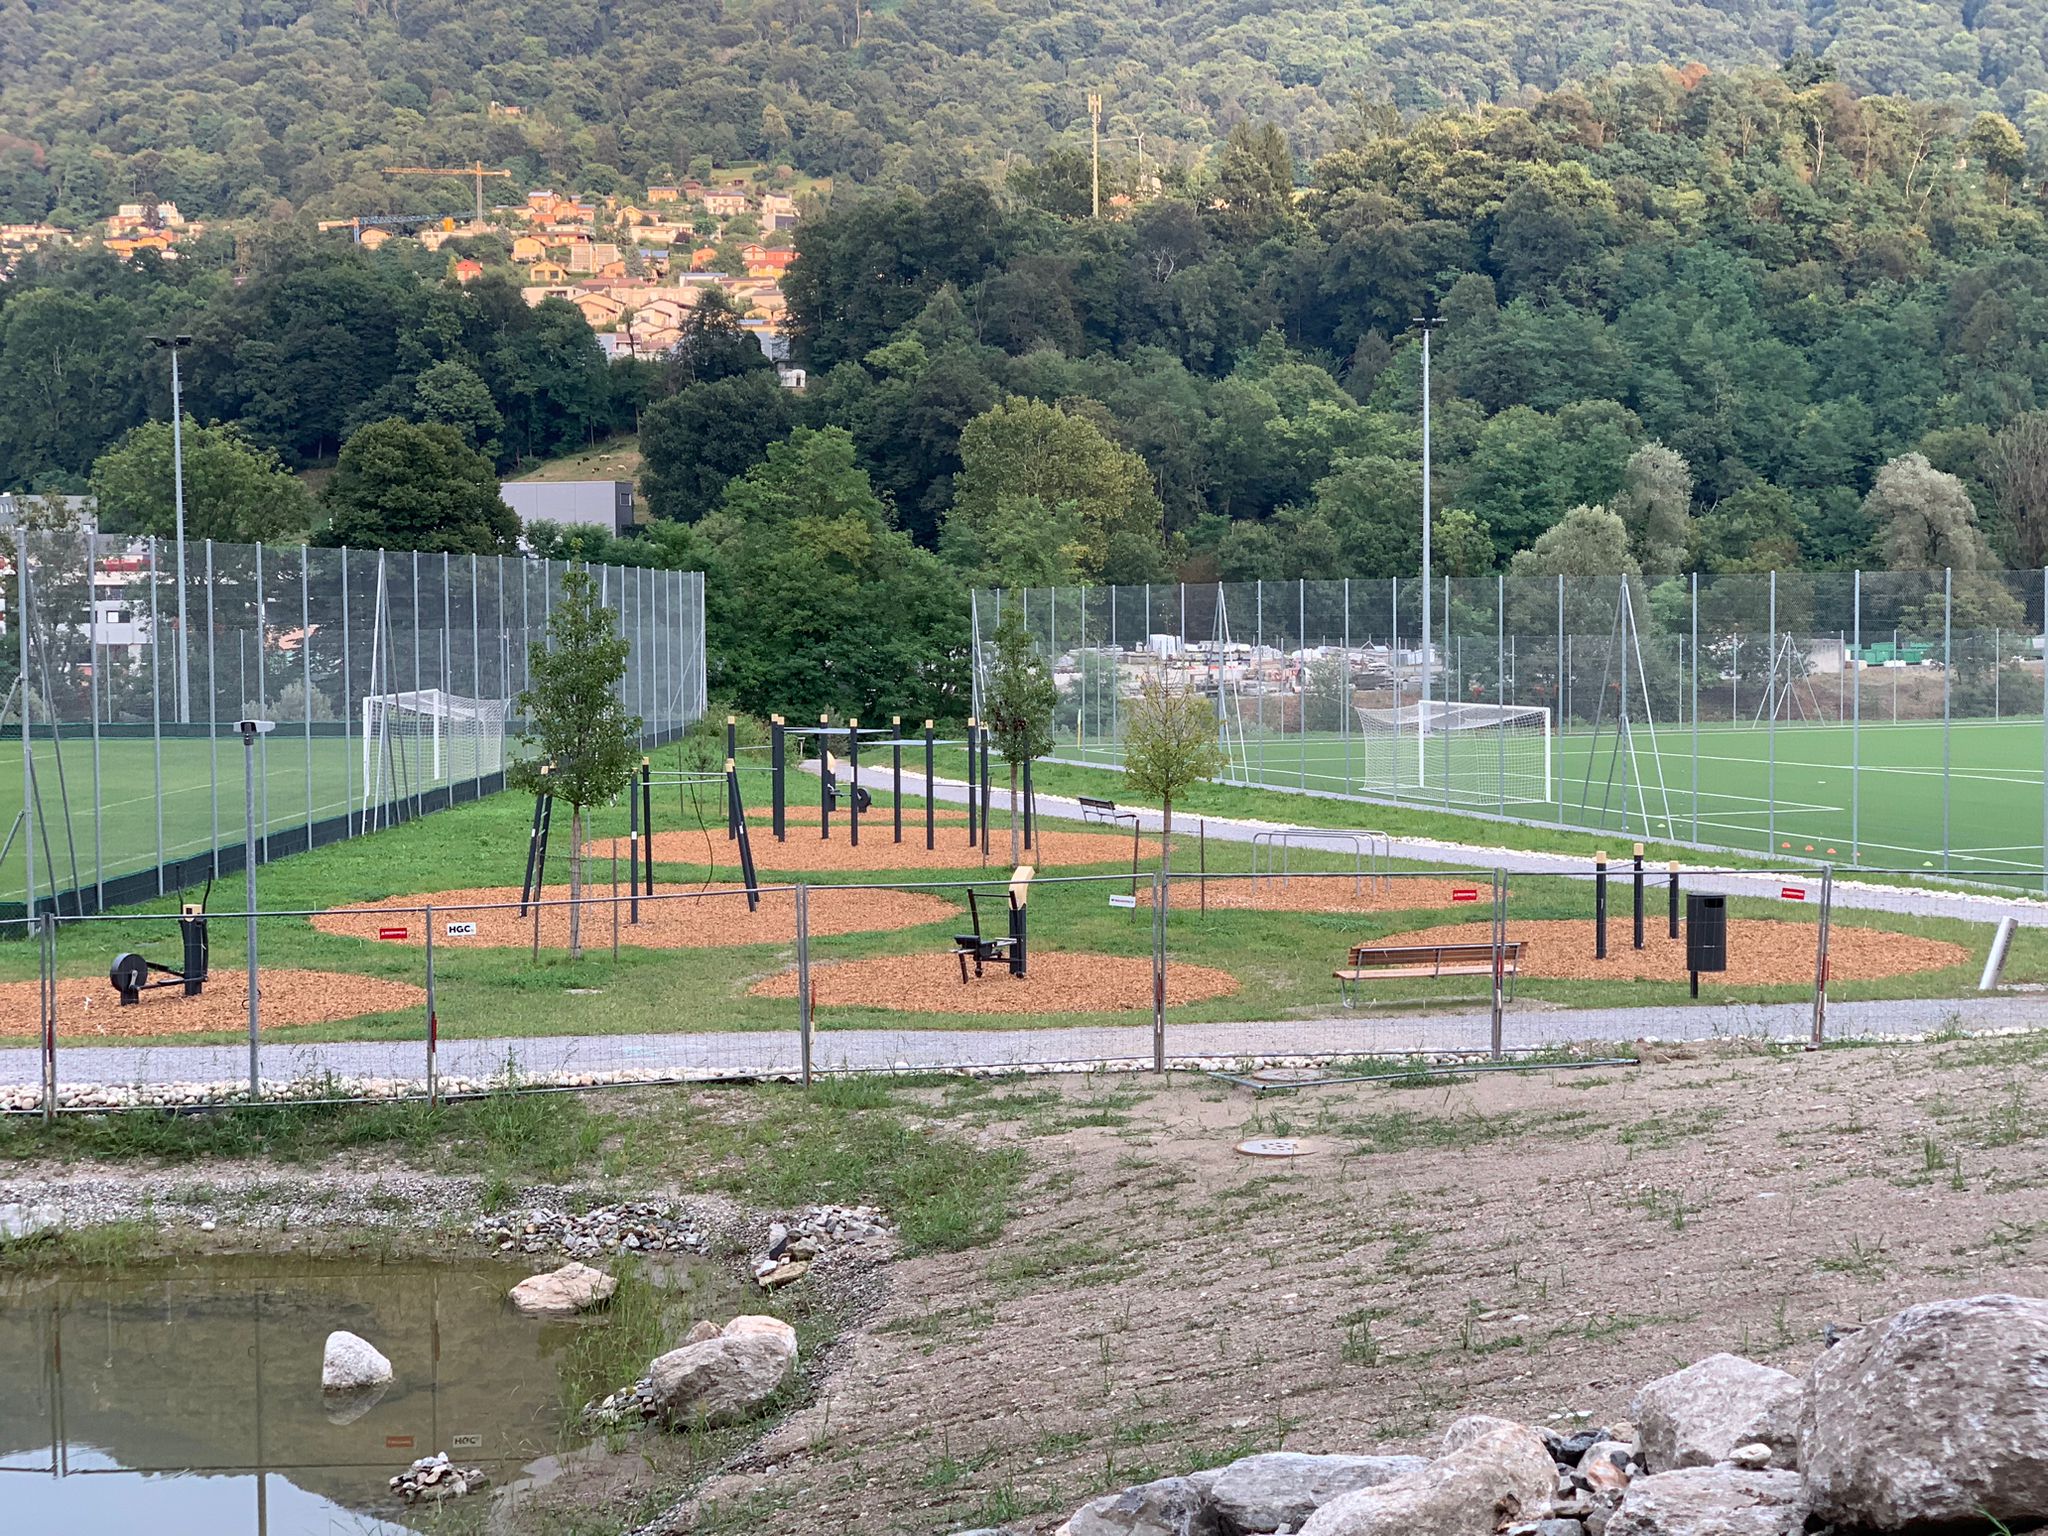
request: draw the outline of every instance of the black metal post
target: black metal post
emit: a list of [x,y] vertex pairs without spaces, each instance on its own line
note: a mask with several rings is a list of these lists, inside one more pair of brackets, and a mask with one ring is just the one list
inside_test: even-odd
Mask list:
[[1596,878],[1595,882],[1596,904],[1595,920],[1596,926],[1596,959],[1607,959],[1607,913],[1608,909],[1607,886],[1608,871],[1605,854],[1602,850],[1596,854]]
[[639,915],[640,876],[640,835],[639,816],[640,798],[637,785],[629,779],[626,796],[629,810],[628,855],[629,923],[637,924]]
[[1633,851],[1633,947],[1640,952],[1644,947],[1645,881],[1643,844],[1637,843]]
[[970,849],[977,847],[977,830],[978,818],[976,774],[977,749],[978,743],[976,722],[970,716],[966,728],[967,770],[968,845]]
[[[725,756],[728,761],[736,763],[736,715],[728,713],[725,724],[726,746]],[[741,811],[732,797],[728,795],[728,840],[738,840]]]
[[893,841],[899,845],[902,841],[902,759],[901,716],[891,716]]
[[1035,796],[1032,785],[1032,762],[1027,758],[1022,770],[1024,807],[1023,812],[1023,847],[1028,850],[1033,849]]
[[1668,937],[1675,941],[1679,936],[1679,863],[1674,860],[1669,865],[1668,902]]
[[643,875],[646,896],[654,895],[653,827],[651,789],[651,770],[649,758],[643,757],[641,765],[641,834],[643,842]]
[[859,770],[859,736],[858,719],[850,716],[848,725],[849,817],[851,845],[857,848],[859,841],[860,805]]
[[829,840],[829,821],[831,801],[830,784],[830,767],[831,759],[827,743],[828,738],[823,728],[829,724],[829,714],[821,714],[819,720],[821,729],[817,736],[818,762],[820,790],[820,818],[821,840]]
[[991,733],[985,724],[981,728],[981,835],[985,862],[988,848],[991,799],[990,767]]
[[927,719],[924,723],[925,800],[925,839],[927,851],[933,851],[935,844],[935,791],[934,787],[935,757],[934,719]]
[[771,717],[771,753],[772,833],[777,841],[786,841],[785,791],[786,787],[786,723],[780,714]]

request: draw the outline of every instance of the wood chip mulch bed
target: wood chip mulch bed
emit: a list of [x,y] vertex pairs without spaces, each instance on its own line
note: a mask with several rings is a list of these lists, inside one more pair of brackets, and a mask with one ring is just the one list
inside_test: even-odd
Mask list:
[[[807,824],[815,830],[819,820],[819,809],[815,803],[793,804],[785,807],[785,825]],[[873,810],[862,816],[864,841],[869,828],[878,823],[886,827],[892,825],[892,812],[887,802],[878,799]],[[965,825],[967,810],[955,808],[937,808],[933,819],[940,825],[951,823]],[[906,805],[903,812],[906,840],[914,824],[921,832],[925,816],[924,807]],[[772,826],[772,806],[748,807],[748,818],[764,826]],[[834,812],[832,820],[836,836],[846,825],[846,811],[842,809]]]
[[[1596,961],[1594,925],[1590,920],[1509,920],[1506,938],[1524,942],[1519,974],[1524,977],[1581,980],[1687,980],[1685,941],[1668,939],[1664,915],[1657,912],[1646,925],[1645,948],[1639,952],[1632,948],[1632,919],[1625,910],[1609,922],[1609,958]],[[1817,925],[1761,919],[1731,919],[1728,924],[1729,969],[1721,973],[1702,973],[1700,985],[1813,984]],[[1830,930],[1830,976],[1835,981],[1869,980],[1952,967],[1971,959],[1965,947],[1950,942],[1836,923]],[[1491,943],[1490,923],[1477,922],[1434,927],[1373,940],[1377,945]]]
[[[1477,891],[1476,908],[1491,911],[1491,883],[1484,880],[1450,881],[1427,878],[1401,878],[1385,882],[1355,881],[1351,876],[1307,878],[1298,874],[1286,880],[1262,875],[1258,879],[1209,877],[1206,881],[1175,868],[1168,915],[1200,911],[1205,900],[1208,909],[1319,913],[1362,913],[1428,909],[1453,906],[1454,890]],[[1149,881],[1141,881],[1138,891],[1139,906],[1150,907]]]
[[[186,997],[180,987],[146,990],[136,1005],[124,1008],[105,977],[60,979],[57,994],[59,1034],[72,1040],[247,1031],[247,990],[244,971],[213,970],[200,997]],[[409,983],[357,974],[267,967],[262,970],[259,1027],[263,1030],[332,1023],[372,1014],[425,1008],[425,990]],[[38,1036],[38,982],[0,983],[0,1038]]]
[[[795,900],[793,892],[762,892],[758,911],[749,912],[743,890],[722,885],[697,896],[695,887],[657,888],[656,896],[641,899],[639,924],[631,923],[628,903],[619,902],[620,944],[649,948],[715,948],[792,943],[795,936]],[[454,890],[392,899],[362,908],[319,913],[310,920],[320,932],[378,941],[381,930],[403,930],[403,937],[386,941],[423,947],[424,931],[421,912],[391,910],[432,904],[437,950],[526,946],[533,942],[535,909],[520,917],[518,887]],[[812,889],[808,925],[813,936],[892,931],[955,919],[958,908],[934,895],[916,892]],[[613,928],[609,878],[601,886],[586,886],[580,935],[586,948],[609,947]],[[544,949],[566,949],[569,933],[568,886],[547,886],[547,904],[538,908],[540,943]],[[475,923],[475,935],[448,936],[449,923]]]
[[[933,1014],[1069,1014],[1151,1009],[1153,974],[1150,958],[1049,951],[1030,955],[1028,976],[1019,979],[997,966],[961,985],[957,960],[944,951],[917,955],[887,956],[811,967],[817,1007],[855,1007]],[[1232,995],[1240,985],[1231,973],[1207,967],[1177,964],[1168,967],[1167,1005],[1171,1007]],[[750,987],[751,996],[793,999],[797,994],[797,973],[787,970]]]
[[[757,872],[893,872],[910,870],[931,873],[983,869],[982,848],[967,846],[964,824],[940,828],[933,851],[924,848],[921,822],[915,829],[906,818],[903,843],[895,843],[888,817],[863,817],[859,847],[852,845],[844,817],[834,815],[829,840],[818,837],[815,820],[807,830],[791,824],[786,841],[778,842],[765,829],[755,828],[750,839]],[[1133,848],[1128,834],[1046,830],[1038,835],[1023,859],[1043,872],[1089,866],[1129,865]],[[656,865],[705,866],[708,858],[721,871],[738,869],[738,845],[715,828],[708,843],[704,831],[656,831],[653,841]],[[1011,867],[1008,828],[993,827],[987,868],[1007,876]],[[629,853],[624,839],[603,838],[588,844],[588,856],[602,866],[607,879],[615,843],[623,871]],[[1157,836],[1146,839],[1140,857],[1157,857]]]

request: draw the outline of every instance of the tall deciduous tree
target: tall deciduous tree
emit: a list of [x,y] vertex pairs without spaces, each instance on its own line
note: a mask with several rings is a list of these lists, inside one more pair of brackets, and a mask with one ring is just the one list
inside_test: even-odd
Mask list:
[[1144,460],[1112,443],[1092,420],[1035,400],[1012,397],[968,423],[961,435],[961,469],[940,542],[947,559],[982,579],[1005,579],[993,556],[1005,542],[1004,521],[1032,502],[1058,520],[1073,517],[1079,542],[1073,563],[1086,580],[1147,580],[1160,561],[1163,511]]
[[1980,570],[1991,564],[1988,546],[1978,525],[1976,510],[1959,478],[1934,469],[1924,455],[1913,453],[1894,458],[1883,467],[1862,506],[1866,516],[1878,530],[1889,566],[1896,570]]
[[498,475],[489,460],[467,444],[456,429],[443,423],[418,424],[390,418],[361,428],[341,449],[335,473],[320,497],[331,518],[320,542],[364,548],[411,549],[433,552],[493,554],[510,551],[519,535],[518,518],[500,497]]
[[2016,556],[2030,568],[2048,563],[2048,411],[2034,411],[2018,416],[1994,437],[1992,447],[1992,467],[2000,508]]
[[750,370],[687,386],[643,413],[641,436],[643,460],[642,488],[654,517],[694,522],[716,506],[728,483],[760,460],[770,445],[788,434],[794,413],[774,373]]
[[1693,481],[1689,466],[1680,454],[1660,443],[1649,443],[1633,452],[1623,469],[1623,489],[1615,499],[1614,510],[1628,530],[1630,549],[1642,570],[1665,574],[1683,569],[1687,553]]
[[[285,469],[274,452],[253,444],[233,425],[202,426],[188,417],[182,428],[186,538],[240,543],[300,541],[311,523],[312,499],[303,484]],[[175,452],[171,424],[154,422],[133,429],[94,463],[90,485],[97,502],[98,524],[103,530],[171,537],[176,533]]]
[[1058,695],[1050,670],[1038,652],[1016,606],[1009,607],[998,624],[993,637],[994,654],[982,692],[982,713],[995,745],[1008,765],[1010,780],[1009,808],[1013,867],[1021,862],[1019,806],[1020,773],[1024,764],[1045,754],[1052,746],[1052,718]]
[[1218,772],[1224,764],[1214,703],[1193,690],[1173,687],[1157,677],[1147,677],[1125,711],[1124,778],[1138,794],[1160,800],[1162,811],[1162,872],[1171,877],[1172,803],[1194,786]]
[[528,687],[518,699],[532,753],[514,763],[508,777],[515,786],[548,793],[568,802],[571,812],[569,949],[572,960],[581,957],[580,909],[584,848],[583,813],[588,806],[609,801],[628,785],[636,765],[641,719],[628,715],[618,695],[630,650],[618,632],[615,612],[600,601],[594,579],[586,572],[573,571],[564,577],[563,589],[549,616],[547,639],[530,647]]

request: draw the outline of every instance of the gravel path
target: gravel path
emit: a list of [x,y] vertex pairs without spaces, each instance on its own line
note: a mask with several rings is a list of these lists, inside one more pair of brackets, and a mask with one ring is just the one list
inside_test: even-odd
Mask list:
[[[508,1038],[442,1042],[437,1062],[442,1081],[490,1082],[512,1062],[523,1077],[572,1082],[794,1075],[801,1065],[800,1043],[794,1031]],[[1023,1029],[824,1030],[816,1038],[812,1060],[818,1070],[883,1070],[949,1066],[988,1068],[1151,1062],[1151,1029],[1144,1022],[1118,1026]],[[1488,1015],[1481,1008],[1467,1013],[1383,1017],[1367,1012],[1325,1020],[1169,1025],[1168,1058],[1196,1063],[1484,1050],[1488,1042]],[[1810,1004],[1711,1004],[1679,1009],[1511,1009],[1504,1018],[1504,1046],[1513,1052],[1586,1041],[1691,1040],[1741,1036],[1804,1040],[1812,1027]],[[1937,999],[1833,1004],[1828,1013],[1829,1038],[1913,1036],[1959,1027],[1979,1032],[2048,1025],[2048,1003],[2036,994],[1963,1001]],[[59,1056],[60,1082],[147,1085],[246,1082],[247,1048],[223,1046],[69,1047]],[[338,1078],[418,1082],[424,1075],[423,1049],[417,1041],[265,1045],[261,1061],[265,1082],[285,1083],[330,1074]],[[40,1081],[38,1052],[0,1049],[0,1084],[33,1085]]]

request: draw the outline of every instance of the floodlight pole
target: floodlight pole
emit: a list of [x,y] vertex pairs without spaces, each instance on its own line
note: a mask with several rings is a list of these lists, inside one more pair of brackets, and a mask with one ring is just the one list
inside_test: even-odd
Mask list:
[[151,344],[170,353],[174,466],[174,504],[176,559],[178,645],[176,717],[180,724],[190,724],[190,698],[185,559],[185,515],[182,458],[182,415],[179,352],[193,341],[191,335],[149,336]]
[[1422,642],[1421,693],[1417,719],[1418,751],[1426,752],[1428,707],[1431,697],[1430,639],[1432,610],[1431,581],[1432,560],[1431,341],[1432,332],[1442,324],[1441,317],[1416,317],[1415,323],[1421,332],[1422,350],[1421,422],[1422,428],[1421,622]]

